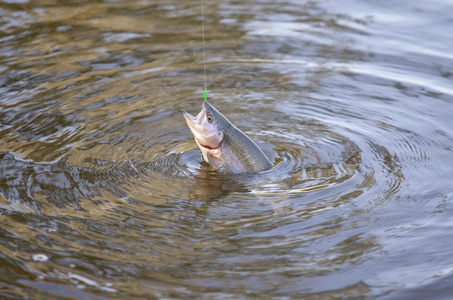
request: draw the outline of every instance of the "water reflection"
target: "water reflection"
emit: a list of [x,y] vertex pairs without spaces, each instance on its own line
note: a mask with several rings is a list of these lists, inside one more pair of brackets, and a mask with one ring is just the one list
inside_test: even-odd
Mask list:
[[209,166],[203,165],[201,170],[199,174],[195,175],[193,186],[190,190],[189,194],[189,198],[192,200],[207,202],[215,200],[227,195],[233,192],[238,192],[245,193],[249,191],[244,184],[237,181],[234,177],[224,176],[219,174],[213,170]]

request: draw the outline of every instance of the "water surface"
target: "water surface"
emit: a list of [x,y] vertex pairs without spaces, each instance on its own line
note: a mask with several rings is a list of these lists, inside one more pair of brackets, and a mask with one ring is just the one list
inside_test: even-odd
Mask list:
[[48,1],[0,0],[0,296],[13,299],[125,299],[141,298],[162,299],[298,299],[377,298],[388,299],[446,299],[452,291],[448,284],[453,275],[452,204],[453,191],[452,76],[453,6],[447,1],[365,1],[347,0],[323,2],[303,1],[204,1],[208,101],[259,144],[275,164],[273,171],[224,177],[205,165],[181,112],[199,113],[204,89],[200,1]]

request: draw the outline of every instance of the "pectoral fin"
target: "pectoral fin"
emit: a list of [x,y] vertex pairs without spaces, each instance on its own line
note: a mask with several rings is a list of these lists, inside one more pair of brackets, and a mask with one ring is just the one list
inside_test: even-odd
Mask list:
[[216,154],[211,152],[213,151],[210,151],[206,153],[207,162],[214,168],[218,168],[219,169],[223,166],[224,162],[219,158],[214,155]]

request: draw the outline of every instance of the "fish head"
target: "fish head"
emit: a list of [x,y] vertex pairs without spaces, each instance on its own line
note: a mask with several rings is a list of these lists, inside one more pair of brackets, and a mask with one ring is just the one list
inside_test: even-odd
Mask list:
[[184,117],[191,131],[194,136],[195,140],[203,155],[204,160],[214,166],[221,163],[215,161],[219,156],[220,149],[224,136],[227,124],[225,124],[224,116],[207,102],[203,102],[202,109],[200,113],[195,117],[184,111]]

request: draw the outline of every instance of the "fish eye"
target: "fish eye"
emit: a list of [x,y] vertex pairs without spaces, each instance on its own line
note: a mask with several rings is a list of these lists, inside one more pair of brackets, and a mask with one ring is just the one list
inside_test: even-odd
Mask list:
[[210,123],[212,123],[213,119],[213,117],[209,115],[208,117],[207,115],[207,121]]

